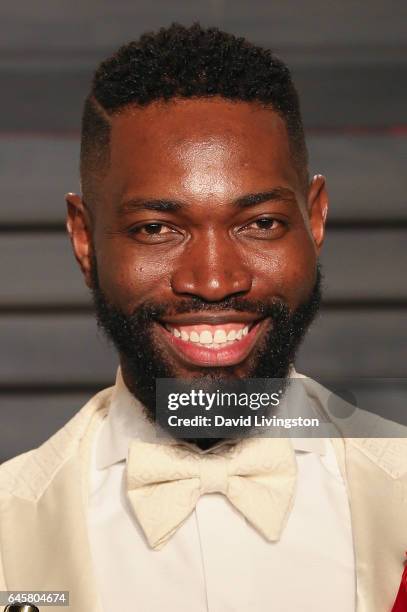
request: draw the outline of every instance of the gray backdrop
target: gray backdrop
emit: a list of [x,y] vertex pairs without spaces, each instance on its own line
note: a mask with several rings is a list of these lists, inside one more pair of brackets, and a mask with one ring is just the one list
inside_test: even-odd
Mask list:
[[298,362],[298,370],[317,378],[344,376],[404,377],[406,373],[406,327],[407,145],[407,4],[401,0],[392,1],[268,1],[218,0],[206,1],[85,0],[78,4],[67,0],[41,0],[34,3],[0,3],[0,71],[1,93],[0,132],[0,404],[0,461],[39,444],[68,419],[97,390],[113,383],[117,362],[114,352],[97,332],[88,296],[64,229],[64,192],[78,190],[78,138],[82,103],[93,68],[107,54],[144,31],[177,21],[187,24],[198,19],[205,25],[216,25],[274,49],[289,63],[300,91],[311,157],[311,171],[327,174],[331,198],[329,225],[323,258],[327,286],[323,310],[308,335]]

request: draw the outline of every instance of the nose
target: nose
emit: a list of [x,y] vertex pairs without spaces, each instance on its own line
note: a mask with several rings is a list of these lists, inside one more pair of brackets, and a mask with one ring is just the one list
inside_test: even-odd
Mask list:
[[180,295],[198,297],[209,302],[220,301],[228,297],[238,294],[244,294],[250,291],[253,281],[251,273],[230,237],[214,232],[209,232],[205,235],[192,240],[183,252],[173,273],[171,280],[171,286],[174,293]]

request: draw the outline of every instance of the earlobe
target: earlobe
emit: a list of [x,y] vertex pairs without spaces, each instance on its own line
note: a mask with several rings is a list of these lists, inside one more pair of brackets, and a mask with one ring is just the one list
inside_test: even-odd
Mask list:
[[311,230],[318,256],[323,244],[325,233],[325,227],[328,210],[328,197],[325,177],[321,175],[315,175],[311,182],[308,197],[308,206]]
[[87,286],[91,288],[91,263],[90,256],[92,251],[91,224],[90,216],[86,207],[80,196],[69,192],[66,196],[67,209],[66,228],[70,237],[71,242],[75,257],[79,264],[85,279]]

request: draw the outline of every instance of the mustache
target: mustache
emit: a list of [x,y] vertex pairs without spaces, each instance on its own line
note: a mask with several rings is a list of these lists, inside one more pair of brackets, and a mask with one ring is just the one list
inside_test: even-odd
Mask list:
[[256,314],[260,317],[287,317],[289,314],[289,308],[285,301],[279,298],[270,298],[268,302],[247,299],[234,296],[228,297],[221,301],[215,302],[208,302],[196,296],[186,299],[175,302],[159,302],[148,301],[134,309],[129,318],[135,318],[144,320],[145,322],[158,321],[164,316],[171,316],[179,314],[187,314],[197,312],[217,313],[225,311],[231,311],[244,312],[252,314]]
[[271,296],[268,300],[257,300],[244,298],[237,295],[227,296],[222,300],[209,302],[195,295],[188,298],[181,298],[169,301],[162,300],[158,301],[147,300],[135,307],[130,314],[126,315],[113,305],[103,293],[99,284],[97,260],[92,251],[91,258],[91,270],[92,286],[91,291],[94,303],[100,313],[106,312],[113,316],[121,314],[130,322],[140,322],[149,323],[160,320],[164,316],[171,316],[179,314],[187,314],[196,312],[217,313],[229,310],[231,311],[244,312],[257,315],[261,318],[272,317],[288,320],[290,313],[289,307],[283,299]]
[[292,312],[285,300],[276,296],[271,296],[267,299],[257,300],[236,295],[228,296],[218,301],[208,301],[198,296],[193,295],[187,298],[181,298],[170,300],[146,300],[134,307],[130,314],[126,314],[111,303],[100,288],[97,267],[97,260],[93,253],[91,257],[92,262],[91,269],[92,284],[91,291],[98,321],[100,324],[102,319],[108,318],[112,321],[120,322],[125,329],[139,325],[139,333],[147,332],[153,322],[158,322],[165,316],[169,317],[179,314],[187,314],[196,312],[217,313],[224,311],[231,311],[254,314],[261,318],[272,318],[275,324],[285,325],[290,323],[305,327],[313,318],[319,308],[321,297],[321,286],[323,278],[320,263],[317,262],[315,283],[307,304]]

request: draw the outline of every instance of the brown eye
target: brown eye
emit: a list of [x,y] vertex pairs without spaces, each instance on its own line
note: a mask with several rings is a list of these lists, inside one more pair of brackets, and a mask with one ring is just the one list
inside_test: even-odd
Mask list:
[[246,227],[247,230],[256,231],[262,230],[265,231],[272,231],[274,232],[279,229],[285,224],[277,219],[268,217],[263,217],[255,220],[248,224]]
[[127,234],[134,240],[140,243],[147,244],[160,244],[170,242],[182,235],[178,231],[165,223],[152,221],[148,223],[141,223],[126,230]]
[[257,226],[258,229],[262,229],[267,230],[272,228],[274,224],[278,225],[278,221],[274,219],[266,218],[256,220],[253,224],[253,225]]
[[173,230],[167,226],[161,223],[149,223],[130,228],[129,232],[133,235],[152,236],[161,236],[169,234],[173,232]]
[[288,229],[288,223],[284,221],[271,217],[260,217],[253,220],[238,231],[243,235],[256,240],[273,240],[282,237]]
[[144,230],[146,234],[153,235],[162,233],[161,231],[164,227],[166,227],[161,224],[157,223],[153,223],[149,224],[144,226],[145,227],[140,228],[140,230]]

